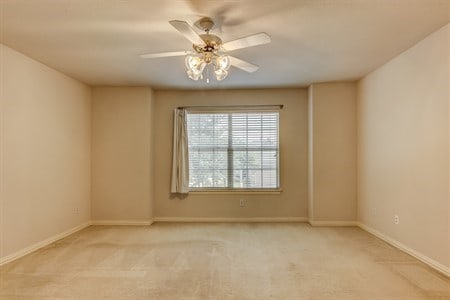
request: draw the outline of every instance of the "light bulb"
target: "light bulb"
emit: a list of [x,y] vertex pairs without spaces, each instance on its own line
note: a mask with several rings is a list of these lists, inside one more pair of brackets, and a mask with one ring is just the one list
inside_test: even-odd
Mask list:
[[192,55],[188,55],[185,60],[185,62],[187,69],[187,74],[189,78],[196,81],[203,78],[202,74],[204,69],[206,65],[206,63],[201,57]]
[[224,56],[220,56],[215,59],[215,67],[216,69],[220,69],[226,71],[229,69],[231,64],[230,61],[229,57],[226,55],[222,55]]
[[203,61],[201,57],[196,56],[192,55],[187,55],[185,61],[186,67],[189,69],[196,69],[200,66]]
[[226,78],[228,74],[229,73],[225,70],[221,69],[216,69],[215,72],[216,78],[219,82],[220,81]]

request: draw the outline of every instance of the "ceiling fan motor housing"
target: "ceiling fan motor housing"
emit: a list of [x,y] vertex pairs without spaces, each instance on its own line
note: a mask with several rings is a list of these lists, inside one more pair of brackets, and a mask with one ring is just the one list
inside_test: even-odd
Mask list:
[[207,17],[202,17],[198,22],[198,26],[203,30],[207,32],[208,32],[214,28],[214,22],[211,18]]
[[204,58],[207,63],[210,63],[212,59],[220,49],[222,44],[222,40],[217,36],[212,34],[206,33],[208,34],[204,34],[200,35],[200,36],[205,43],[205,45],[199,45],[193,44],[193,47],[196,52],[203,55]]

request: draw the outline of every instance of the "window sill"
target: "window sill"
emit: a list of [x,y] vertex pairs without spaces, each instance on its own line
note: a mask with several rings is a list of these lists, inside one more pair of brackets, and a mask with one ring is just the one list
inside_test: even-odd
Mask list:
[[204,189],[206,190],[193,190],[189,192],[189,194],[196,195],[217,195],[224,194],[243,195],[267,195],[280,194],[282,193],[282,189],[260,190],[210,190]]

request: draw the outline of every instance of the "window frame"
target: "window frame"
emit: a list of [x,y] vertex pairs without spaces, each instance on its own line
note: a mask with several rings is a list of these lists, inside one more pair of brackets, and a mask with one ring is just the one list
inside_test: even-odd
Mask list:
[[[260,187],[256,188],[222,187],[191,187],[189,184],[189,194],[202,194],[204,195],[215,194],[279,194],[282,192],[281,183],[281,158],[280,151],[281,153],[280,132],[281,123],[280,121],[281,117],[280,108],[253,108],[251,107],[226,109],[218,107],[217,108],[199,109],[198,108],[192,109],[186,109],[187,115],[192,114],[228,114],[230,115],[234,113],[238,114],[241,113],[268,113],[273,112],[278,114],[277,123],[277,145],[276,149],[277,155],[276,164],[277,187],[271,188],[264,188]],[[227,155],[227,164],[230,165],[229,155]],[[229,142],[227,151],[232,151]],[[234,167],[226,169],[234,171]],[[231,160],[231,165],[233,164],[233,160]],[[230,132],[230,128],[228,128],[228,132]],[[227,174],[229,179],[230,174]],[[233,176],[232,172],[231,176]]]

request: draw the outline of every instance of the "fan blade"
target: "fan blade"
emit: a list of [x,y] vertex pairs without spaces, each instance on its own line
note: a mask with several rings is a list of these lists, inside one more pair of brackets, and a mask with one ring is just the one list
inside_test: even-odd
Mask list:
[[182,34],[190,41],[194,44],[197,45],[205,45],[205,43],[203,40],[194,30],[187,22],[178,20],[173,20],[168,22]]
[[175,52],[163,52],[157,53],[143,54],[139,56],[142,58],[157,58],[166,57],[181,56],[186,55],[190,52],[186,51],[179,51]]
[[235,67],[250,73],[252,73],[258,70],[259,68],[259,66],[255,65],[243,60],[237,58],[232,56],[229,56],[230,61],[231,65]]
[[263,32],[251,35],[231,41],[222,44],[222,48],[226,51],[230,51],[238,49],[250,47],[264,44],[272,42],[271,41],[271,39],[269,35]]

